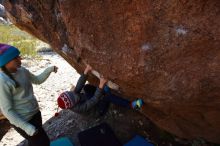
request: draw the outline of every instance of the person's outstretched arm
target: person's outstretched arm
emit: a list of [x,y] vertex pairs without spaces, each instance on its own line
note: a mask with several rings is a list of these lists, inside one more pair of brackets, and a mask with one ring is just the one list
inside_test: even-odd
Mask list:
[[74,90],[75,93],[80,93],[86,82],[88,77],[88,74],[91,70],[92,72],[92,67],[89,65],[87,65],[85,69],[83,74],[82,74],[78,80],[78,81]]
[[27,73],[30,77],[31,82],[34,84],[40,84],[44,82],[49,76],[52,72],[55,72],[56,73],[58,69],[56,66],[52,66],[47,68],[40,74],[39,75],[35,75],[29,71],[30,70],[25,69]]

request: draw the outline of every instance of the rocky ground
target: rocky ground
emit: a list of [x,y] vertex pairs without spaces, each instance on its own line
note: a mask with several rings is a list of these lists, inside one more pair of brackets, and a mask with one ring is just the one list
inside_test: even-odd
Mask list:
[[[57,109],[56,100],[59,94],[63,91],[70,89],[73,84],[75,85],[79,76],[79,75],[66,61],[56,54],[52,52],[48,53],[43,53],[40,58],[35,59],[27,58],[23,60],[23,65],[36,74],[46,67],[53,65],[56,65],[59,69],[56,75],[53,72],[46,82],[40,85],[34,85],[34,90],[40,106],[42,113],[43,120],[45,128],[51,140],[53,140],[59,137],[66,136],[70,137],[74,142],[76,146],[80,146],[77,136],[78,132],[90,127],[94,126],[102,122],[107,122],[112,128],[116,135],[122,143],[125,143],[136,134],[142,135],[156,145],[163,146],[213,146],[215,145],[207,142],[202,139],[192,140],[186,140],[178,138],[172,135],[165,132],[158,128],[151,122],[145,117],[136,111],[128,110],[117,106],[111,105],[109,112],[103,117],[96,116],[96,114],[92,112],[86,116],[76,114],[67,110],[65,111],[60,111],[59,117],[53,117]],[[24,144],[23,139],[15,130],[11,128],[5,135],[0,142],[0,146],[23,146]]]

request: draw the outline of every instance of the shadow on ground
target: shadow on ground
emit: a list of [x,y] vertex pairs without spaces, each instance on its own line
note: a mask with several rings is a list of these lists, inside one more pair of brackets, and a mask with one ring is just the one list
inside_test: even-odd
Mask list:
[[[76,146],[80,146],[77,135],[79,132],[103,122],[107,122],[112,128],[116,135],[123,144],[128,141],[137,134],[141,135],[149,140],[157,146],[217,146],[216,144],[212,144],[205,141],[201,139],[193,140],[187,140],[178,138],[160,129],[156,126],[148,119],[138,112],[111,105],[110,109],[106,115],[102,117],[98,117],[96,113],[92,112],[87,115],[80,115],[72,112],[68,110],[64,110],[60,111],[58,117],[53,117],[47,121],[44,125],[44,127],[48,134],[51,140],[57,139],[57,138],[65,136],[69,137],[73,141]],[[24,141],[18,146],[25,146]]]

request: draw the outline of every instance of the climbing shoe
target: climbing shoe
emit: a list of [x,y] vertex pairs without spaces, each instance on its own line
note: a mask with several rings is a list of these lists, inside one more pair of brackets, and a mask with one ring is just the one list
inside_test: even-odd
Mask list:
[[131,107],[136,110],[140,110],[142,107],[144,103],[142,99],[139,98],[131,102]]

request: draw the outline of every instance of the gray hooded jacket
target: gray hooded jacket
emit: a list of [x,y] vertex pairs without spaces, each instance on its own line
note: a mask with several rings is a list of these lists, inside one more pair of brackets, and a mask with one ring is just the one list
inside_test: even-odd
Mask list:
[[79,102],[70,109],[71,110],[78,113],[84,113],[88,111],[93,107],[96,105],[103,95],[103,90],[99,88],[96,88],[96,90],[92,98],[88,99],[85,94],[82,90],[85,85],[85,84],[87,80],[87,75],[83,74],[80,77],[74,90],[72,93],[75,98],[79,99]]

